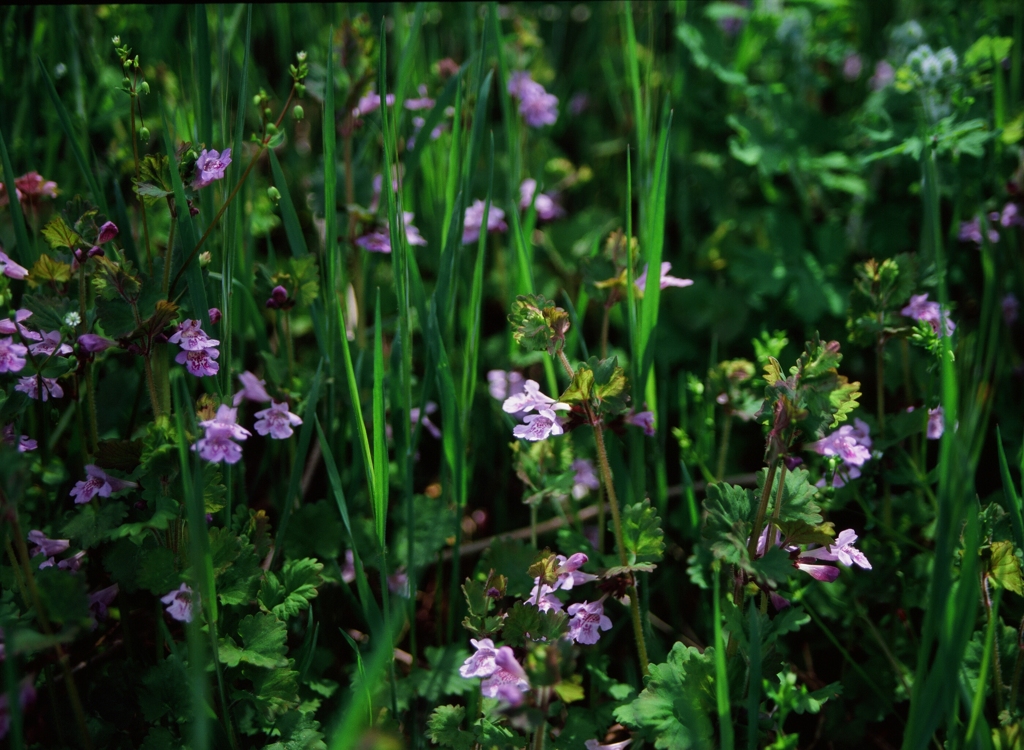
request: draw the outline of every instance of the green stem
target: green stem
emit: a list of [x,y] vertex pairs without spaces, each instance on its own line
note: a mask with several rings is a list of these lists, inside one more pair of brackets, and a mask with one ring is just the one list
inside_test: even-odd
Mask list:
[[731,434],[732,418],[730,414],[726,413],[723,429],[716,470],[716,480],[721,482],[725,474],[727,454]]
[[1010,710],[1015,711],[1018,698],[1021,677],[1024,672],[1024,647],[1021,646],[1024,644],[1024,618],[1022,618],[1021,623],[1018,629],[1018,651],[1016,657],[1010,699]]
[[167,296],[169,287],[170,269],[172,264],[173,256],[174,238],[176,226],[174,212],[172,207],[172,219],[168,235],[168,239],[165,254],[165,261],[163,271],[162,284],[161,288],[165,299]]
[[[132,92],[133,104],[130,108],[131,114],[131,132],[135,172],[136,185],[141,181],[139,151],[138,148],[138,139],[136,131],[136,125],[135,108],[136,102],[141,114],[141,104],[135,91],[135,83]],[[147,258],[148,273],[152,273],[153,265],[147,216],[145,203],[141,195],[138,195],[142,216]]]

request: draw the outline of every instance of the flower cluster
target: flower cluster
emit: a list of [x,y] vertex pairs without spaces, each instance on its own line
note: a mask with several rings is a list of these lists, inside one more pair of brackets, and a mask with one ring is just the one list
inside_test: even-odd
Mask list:
[[[32,171],[14,179],[17,198],[22,205],[32,204],[44,197],[52,199],[56,198],[58,194],[58,187],[56,182],[43,178],[37,171]],[[9,205],[9,196],[6,190],[6,185],[0,180],[0,206]]]
[[536,192],[537,186],[536,180],[527,177],[520,186],[520,200],[519,205],[520,209],[526,210],[533,206],[536,212],[537,218],[543,221],[549,221],[564,215],[564,209],[556,203],[552,195]]
[[[485,204],[480,200],[476,200],[465,210],[462,241],[463,244],[469,244],[478,241],[482,227]],[[491,204],[488,210],[487,227],[487,232],[507,232],[507,225],[504,220],[505,212]]]
[[212,376],[217,374],[219,370],[219,365],[216,361],[220,354],[217,348],[219,340],[211,339],[201,328],[201,320],[186,319],[168,339],[169,343],[178,343],[182,350],[175,358],[176,363],[185,364],[189,373],[197,377]]
[[941,336],[951,336],[957,326],[951,321],[948,311],[942,309],[938,302],[928,301],[928,294],[912,296],[909,304],[899,311],[904,316],[929,323],[936,335]]
[[241,458],[241,448],[236,441],[246,440],[251,434],[248,430],[237,424],[237,409],[221,404],[218,409],[214,419],[201,421],[198,425],[205,429],[205,435],[192,446],[192,451],[197,451],[202,458],[211,462],[225,462],[231,464],[237,463]]
[[[503,411],[510,414],[527,414],[523,418],[524,424],[516,426],[512,431],[515,437],[531,441],[543,440],[550,436],[563,434],[564,431],[555,410],[570,410],[569,404],[558,402],[540,392],[538,383],[533,380],[527,380],[521,393],[507,397],[502,406]],[[536,410],[536,414],[527,413]]]
[[558,98],[547,92],[542,85],[533,80],[529,73],[525,71],[518,71],[510,77],[507,87],[508,93],[514,98],[519,99],[519,112],[529,126],[536,128],[554,124],[558,115]]
[[460,668],[460,673],[464,678],[484,677],[484,682],[480,685],[483,696],[500,699],[514,706],[520,705],[523,700],[523,694],[530,686],[526,673],[515,657],[513,650],[507,646],[497,648],[491,639],[485,638],[480,640],[470,639],[477,651],[466,660]]
[[[33,315],[30,310],[20,309],[15,312],[14,319],[0,319],[0,373],[18,373],[24,369],[29,355],[41,357],[45,360],[55,356],[62,357],[72,353],[72,348],[63,342],[59,331],[39,332],[28,328],[24,322]],[[36,374],[21,377],[15,386],[15,390],[24,393],[30,398],[46,401],[50,398],[62,398],[65,392],[55,378],[46,378]],[[24,341],[31,342],[26,345],[15,340],[16,335]]]
[[[838,562],[848,567],[855,565],[868,570],[873,568],[864,553],[854,547],[859,536],[851,529],[841,531],[832,543],[823,547],[801,550],[799,546],[786,544],[781,532],[769,525],[762,533],[758,545],[758,554],[763,556],[767,543],[768,536],[771,531],[774,536],[773,545],[781,548],[793,558],[793,565],[817,580],[832,583],[839,577],[839,568],[833,565],[821,564],[827,562]],[[772,599],[777,609],[789,604],[786,600],[776,595]]]
[[[872,456],[871,451],[872,443],[869,426],[862,419],[854,419],[854,425],[843,425],[829,435],[804,447],[824,456],[837,456],[841,461],[833,478],[833,486],[837,488],[844,486],[847,482],[861,476],[861,468]],[[825,481],[824,477],[819,481],[818,486],[824,486]]]

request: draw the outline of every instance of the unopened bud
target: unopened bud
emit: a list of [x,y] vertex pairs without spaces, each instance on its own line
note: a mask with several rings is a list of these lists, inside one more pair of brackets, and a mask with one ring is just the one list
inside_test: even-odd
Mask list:
[[267,190],[267,194],[269,199],[276,205],[279,203],[281,196],[280,191],[274,186],[270,186]]
[[150,88],[148,82],[144,81],[140,85],[138,91],[143,94],[147,94],[150,92]]
[[112,42],[115,46],[120,44],[120,39],[119,35],[114,35],[116,36],[112,37]]
[[139,131],[139,139],[145,142],[148,142],[150,138],[150,132],[147,127],[143,126]]
[[211,323],[215,324],[219,323],[223,316],[221,311],[217,308],[209,308],[208,312]]
[[140,56],[136,55],[133,62],[134,68],[137,69],[139,68],[139,57]]
[[277,126],[273,122],[269,122],[266,127],[266,132],[271,135],[277,134],[278,130]]
[[260,105],[262,98],[260,94],[258,94],[253,96],[253,104],[258,107]]
[[306,86],[303,84],[296,84],[295,87],[296,95],[301,98],[305,96],[306,90]]
[[198,258],[200,267],[206,267],[211,263],[212,259],[211,253],[209,251],[205,251],[200,254]]
[[304,111],[301,105],[296,104],[293,109],[293,115],[296,120],[302,120],[304,117]]
[[307,53],[304,51],[300,51],[296,53],[296,57],[299,62],[304,62],[307,58]]
[[273,113],[271,108],[268,107],[264,109],[264,116],[268,118],[272,117]]
[[122,88],[127,91],[131,89],[131,84],[130,80],[126,77],[124,77],[122,81]]

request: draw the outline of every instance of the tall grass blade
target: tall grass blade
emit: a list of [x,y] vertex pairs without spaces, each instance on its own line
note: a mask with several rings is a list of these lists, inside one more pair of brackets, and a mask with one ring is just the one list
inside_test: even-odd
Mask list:
[[[38,257],[34,247],[29,239],[23,212],[19,200],[8,200],[15,234],[16,247],[10,254],[13,259],[30,268]],[[2,162],[5,189],[8,196],[16,196],[15,173],[12,166],[2,130],[0,130],[0,158]]]
[[[483,294],[483,283],[487,235],[486,231],[481,231],[478,241],[477,256],[474,265],[468,312],[469,320],[466,336],[463,362],[464,366],[461,395],[462,425],[464,434],[468,429],[468,419],[471,411],[477,378],[477,363],[479,347]],[[490,213],[493,185],[494,157],[494,139],[492,131],[490,141],[488,184],[481,227],[486,227]]]
[[996,438],[1000,467],[1000,473],[1003,486],[1005,505],[1006,510],[1010,517],[1016,548],[1024,549],[1024,521],[1022,517],[1021,502],[1011,477],[999,426],[996,426]]
[[721,749],[726,750],[734,750],[734,729],[731,717],[728,674],[727,673],[725,648],[722,630],[721,613],[720,572],[716,567],[712,574],[713,578],[713,628],[716,706],[719,719],[719,727],[721,742]]
[[385,399],[384,395],[385,381],[382,332],[383,326],[380,309],[380,292],[378,288],[375,307],[373,367],[373,474],[372,492],[375,533],[379,545],[382,550],[386,547],[386,522],[388,506],[388,490],[389,462],[385,432]]

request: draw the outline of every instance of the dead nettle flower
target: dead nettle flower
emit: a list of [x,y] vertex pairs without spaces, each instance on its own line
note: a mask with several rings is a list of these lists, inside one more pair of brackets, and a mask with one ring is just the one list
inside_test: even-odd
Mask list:
[[84,334],[78,337],[78,343],[81,349],[87,353],[93,354],[101,352],[109,348],[117,346],[116,342],[95,334]]
[[522,374],[514,371],[492,370],[487,373],[488,389],[491,397],[502,402],[508,398],[521,394],[524,390],[524,384],[525,380]]
[[545,409],[567,410],[571,407],[567,404],[561,403],[539,391],[539,383],[529,378],[518,393],[510,394],[505,400],[502,406],[503,411],[510,414]]
[[575,473],[572,494],[575,499],[579,500],[587,496],[590,491],[599,489],[600,485],[593,463],[587,459],[575,459],[572,464],[572,468]]
[[26,309],[20,309],[15,312],[15,316],[13,321],[9,319],[0,319],[0,335],[12,335],[19,333],[23,338],[35,341],[42,339],[40,334],[21,324],[27,319],[32,316],[32,312]]
[[[801,551],[797,545],[783,545],[782,533],[770,524],[761,535],[758,546],[758,555],[763,555],[767,544],[768,534],[770,530],[774,538],[772,543],[792,555],[796,555],[793,563],[795,567],[810,575],[817,580],[825,582],[834,582],[839,576],[839,569],[832,565],[825,565],[820,562],[838,562],[851,567],[855,565],[865,569],[871,569],[871,564],[863,553],[854,547],[858,535],[851,529],[843,530],[832,543],[824,547]],[[789,605],[787,601],[779,597],[778,608]]]
[[[980,216],[976,216],[972,219],[961,223],[958,235],[958,239],[962,242],[970,242],[980,246],[983,240],[982,231],[980,221]],[[987,231],[985,235],[990,243],[994,244],[999,241],[1000,235],[996,230],[990,227]],[[994,213],[989,216],[990,220],[995,221],[1000,218],[998,213]]]
[[1002,313],[1007,326],[1012,326],[1018,319],[1020,303],[1017,297],[1013,293],[1008,293],[1003,298],[1001,304]]
[[537,218],[543,221],[549,221],[564,215],[564,209],[556,203],[553,196],[543,193],[536,193],[537,183],[533,178],[526,178],[520,186],[520,200],[519,205],[520,209],[527,210],[532,204],[536,211]]
[[[1002,211],[998,216],[999,223],[1004,227],[1019,226],[1024,226],[1024,215],[1022,215],[1017,204],[1013,202],[1008,202],[1004,207]],[[994,215],[995,214],[990,214],[990,218]]]
[[197,320],[186,319],[168,339],[168,343],[177,343],[182,349],[175,358],[176,363],[185,364],[189,373],[197,377],[211,376],[217,374],[220,365],[215,361],[219,356],[219,350],[215,348],[220,342],[214,339],[209,338],[201,328],[201,321]]
[[40,399],[40,385],[42,386],[41,399],[44,402],[51,398],[62,398],[64,394],[63,390],[55,378],[45,378],[33,375],[20,378],[17,385],[15,386],[15,390],[23,392],[31,399]]
[[74,352],[70,345],[62,343],[62,338],[59,331],[51,331],[42,334],[41,339],[36,343],[29,346],[29,351],[34,355],[47,357],[53,355],[66,356]]
[[562,555],[557,555],[555,559],[558,563],[555,573],[557,578],[551,583],[544,583],[539,577],[534,579],[534,587],[525,602],[537,607],[541,612],[552,610],[561,611],[563,607],[561,600],[554,596],[554,592],[561,590],[571,590],[576,586],[597,580],[597,575],[585,573],[578,570],[588,561],[588,557],[583,553],[575,553],[567,558]]
[[167,605],[166,612],[174,619],[178,621],[188,623],[192,621],[194,604],[198,607],[198,598],[187,584],[183,583],[177,590],[173,590],[159,600]]
[[237,409],[222,404],[218,408],[215,419],[200,421],[199,426],[205,429],[204,437],[200,439],[190,449],[197,452],[205,460],[216,463],[221,461],[231,464],[237,463],[241,458],[242,452],[240,446],[234,441],[247,439],[251,434],[248,430],[237,424]]
[[550,436],[563,434],[564,430],[555,412],[550,409],[542,409],[536,414],[528,414],[523,419],[524,423],[513,428],[513,436],[530,441],[538,441],[546,439]]
[[[389,228],[382,225],[368,233],[355,239],[355,244],[370,252],[392,253]],[[422,246],[427,245],[427,240],[420,234],[418,229],[411,223],[414,218],[414,212],[403,212],[403,220],[406,237],[406,241],[409,245]]]
[[602,744],[596,739],[589,739],[584,743],[585,750],[624,750],[632,743],[632,738],[628,738],[625,740],[608,744]]
[[109,607],[119,592],[119,587],[116,583],[108,587],[96,591],[89,594],[89,609],[92,620],[92,624],[91,629],[95,630],[99,622],[107,620]]
[[36,450],[37,446],[37,441],[23,434],[15,440],[16,435],[14,424],[11,423],[4,426],[0,432],[0,441],[13,447],[17,441],[18,452],[26,452]]
[[928,409],[928,419],[926,433],[927,439],[933,440],[937,440],[941,438],[944,432],[944,409],[940,406],[933,409]]
[[570,619],[568,637],[576,643],[591,645],[597,643],[600,637],[600,631],[606,631],[611,629],[612,625],[611,619],[604,614],[603,606],[604,596],[602,599],[593,603],[583,602],[570,605],[567,610],[572,619]]
[[[18,689],[18,703],[22,714],[36,701],[36,691],[34,685],[35,675],[27,675],[20,683]],[[9,702],[13,689],[0,694],[0,740],[4,739],[9,731],[10,725],[10,706]]]
[[[73,555],[69,558],[56,562],[58,569],[73,573],[77,573],[80,569],[87,552],[84,550]],[[53,567],[55,563],[55,559],[50,557],[38,566],[42,569]]]
[[387,582],[388,588],[391,593],[404,598],[409,598],[410,587],[409,586],[408,576],[404,568],[400,568],[387,577]]
[[[482,226],[485,203],[481,200],[475,200],[470,206],[465,209],[462,243],[469,244],[478,240]],[[503,232],[507,231],[507,225],[504,220],[504,211],[491,204],[488,210],[487,231],[492,232],[498,231]]]
[[876,63],[874,73],[869,80],[869,87],[874,91],[878,91],[885,88],[895,80],[895,71],[892,65],[886,60],[881,60]]
[[[15,187],[18,201],[23,204],[34,203],[44,197],[52,199],[57,197],[58,187],[54,181],[45,179],[37,171],[32,171],[15,179]],[[9,197],[6,191],[6,184],[0,181],[0,206],[9,205]]]
[[910,303],[900,311],[902,315],[921,321],[929,322],[936,335],[950,336],[954,331],[956,326],[950,319],[948,311],[942,309],[938,302],[928,302],[928,294],[912,295]]
[[66,539],[49,539],[41,530],[31,530],[27,536],[28,541],[31,545],[29,552],[31,558],[41,555],[45,557],[53,557],[67,551],[70,547],[70,540]]
[[[824,438],[806,445],[805,448],[824,456],[837,456],[842,462],[833,479],[833,486],[838,489],[851,480],[861,476],[861,468],[867,460],[872,458],[871,450],[872,444],[869,427],[862,419],[854,419],[854,425],[843,425]],[[818,486],[823,487],[825,483],[825,477],[818,481]]]
[[266,382],[249,371],[245,371],[237,376],[243,387],[241,390],[234,394],[232,405],[236,407],[245,399],[261,403],[264,403],[272,400],[265,387]]
[[231,148],[225,148],[222,154],[215,150],[203,149],[195,164],[196,171],[192,187],[197,190],[207,186],[215,181],[225,177],[225,171],[231,162]]
[[525,122],[530,126],[536,128],[556,123],[558,113],[558,98],[547,92],[542,85],[533,80],[528,71],[517,71],[510,77],[507,87],[508,93],[513,97],[519,100],[519,114],[523,116]]
[[511,414],[524,413],[537,410],[538,414],[527,414],[523,418],[524,424],[514,427],[513,433],[515,437],[532,441],[544,440],[551,435],[561,435],[564,431],[555,410],[567,410],[571,408],[568,404],[557,402],[539,391],[539,384],[532,380],[527,380],[522,393],[507,398],[502,407],[505,412]]
[[217,308],[213,307],[208,309],[208,314],[211,324],[215,325],[219,323],[223,316],[221,311]]
[[138,487],[137,483],[117,478],[109,475],[101,468],[92,464],[84,466],[88,479],[78,481],[69,494],[75,498],[75,504],[83,504],[88,502],[95,496],[110,497],[112,493],[117,492],[129,487]]
[[[671,270],[672,264],[668,262],[662,262],[660,268],[659,283],[660,289],[664,290],[669,287],[678,287],[682,288],[687,287],[693,284],[694,280],[680,278],[669,275]],[[636,288],[642,292],[646,292],[646,287],[649,265],[648,263],[640,275],[634,281]]]
[[24,358],[28,352],[28,348],[22,344],[16,343],[11,337],[0,338],[0,374],[7,373],[16,373],[22,370],[28,361]]
[[402,103],[406,109],[415,111],[425,109],[429,109],[433,107],[435,103],[434,99],[429,98],[427,94],[428,90],[426,84],[419,84],[417,91],[420,97],[407,99]]
[[433,438],[437,439],[441,439],[441,431],[430,419],[428,415],[436,413],[438,406],[435,402],[428,401],[423,408],[417,407],[411,408],[409,412],[410,421],[414,428],[417,424],[421,424]]
[[255,430],[262,436],[269,434],[273,439],[285,439],[291,437],[293,433],[293,426],[297,426],[303,423],[302,419],[289,411],[287,402],[279,403],[272,400],[270,408],[255,413],[257,421],[254,426]]
[[341,568],[341,573],[343,582],[348,583],[354,582],[356,578],[356,574],[354,562],[354,553],[352,549],[347,549],[345,553],[345,561]]
[[[371,90],[359,99],[357,105],[351,112],[352,117],[357,120],[379,109],[381,105],[381,96],[373,90]],[[387,106],[393,106],[395,99],[395,94],[387,94],[385,100]]]
[[97,244],[104,244],[114,239],[119,233],[118,227],[111,221],[107,221],[100,227],[97,239]]
[[287,289],[281,285],[276,285],[271,291],[271,295],[265,303],[265,307],[273,309],[286,309],[290,308]]
[[13,261],[7,254],[0,250],[0,274],[4,275],[16,280],[23,280],[28,276],[29,270]]
[[631,410],[625,417],[626,423],[642,428],[646,436],[653,436],[655,433],[654,420],[654,415],[652,411],[647,410],[635,413]]
[[501,699],[514,706],[521,704],[523,699],[523,693],[529,689],[529,682],[525,672],[516,659],[513,650],[507,646],[496,648],[491,639],[484,638],[480,640],[470,639],[477,651],[469,657],[460,668],[460,674],[465,678],[481,677],[486,678],[481,685],[481,691],[484,696]]

